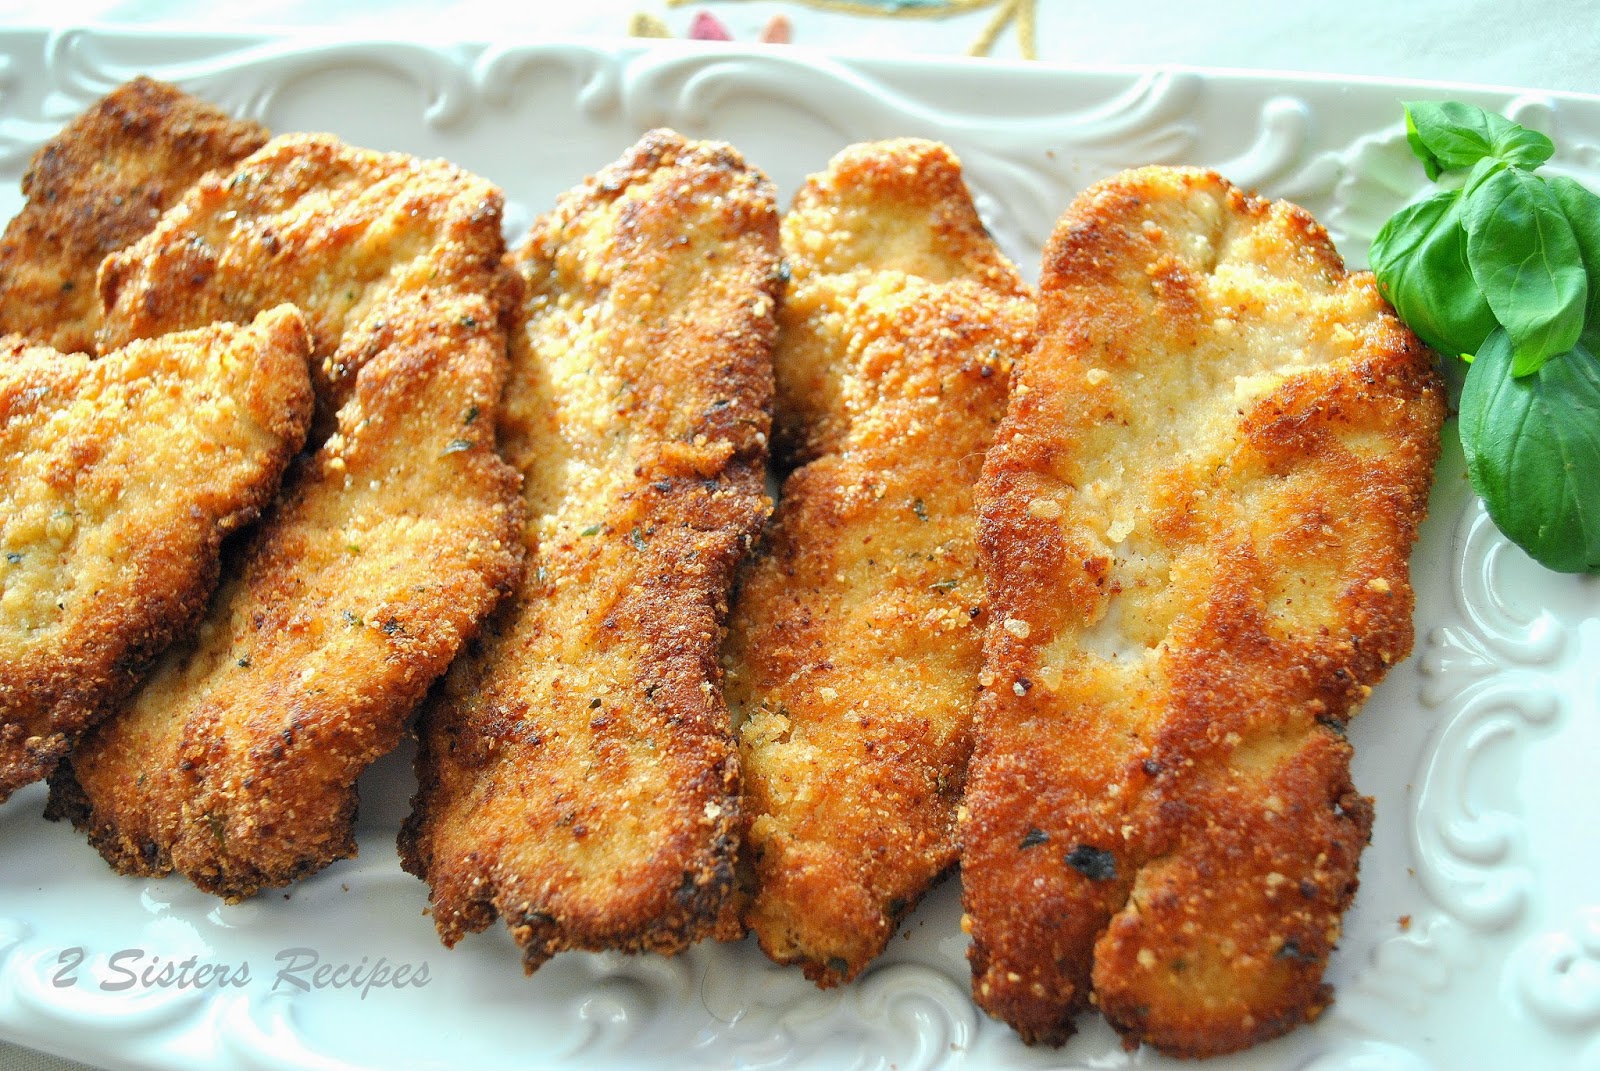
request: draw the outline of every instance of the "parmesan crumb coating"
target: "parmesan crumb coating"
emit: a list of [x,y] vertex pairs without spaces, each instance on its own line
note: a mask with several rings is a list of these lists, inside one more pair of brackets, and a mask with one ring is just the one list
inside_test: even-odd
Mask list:
[[99,337],[102,348],[212,322],[246,320],[262,307],[288,300],[300,306],[312,331],[318,407],[312,440],[319,443],[333,430],[334,414],[351,394],[361,368],[410,325],[392,311],[427,304],[435,293],[485,293],[497,309],[513,299],[500,272],[502,193],[488,182],[445,161],[354,148],[323,134],[286,134],[273,139],[233,170],[207,177],[165,215],[149,236],[105,261],[97,280],[107,312]]
[[1357,884],[1357,859],[1369,836],[1372,806],[1351,784],[1345,724],[1389,668],[1411,650],[1413,602],[1407,560],[1425,510],[1445,404],[1431,355],[1382,302],[1370,274],[1348,274],[1322,228],[1296,206],[1253,198],[1209,171],[1144,168],[1093,186],[1065,214],[1047,248],[1040,286],[1040,345],[1022,373],[978,487],[982,564],[991,600],[983,692],[963,826],[963,887],[976,1001],[1032,1041],[1062,1042],[1076,1013],[1095,1003],[1128,1042],[1191,1058],[1238,1050],[1315,1018],[1331,999],[1322,974]]
[[0,798],[49,773],[74,740],[131,689],[154,657],[198,618],[217,580],[224,537],[250,523],[271,499],[310,422],[312,399],[308,370],[309,337],[298,311],[286,305],[264,313],[248,326],[220,325],[136,343],[97,360],[24,344],[16,335],[0,341]]
[[742,723],[740,743],[750,816],[749,841],[757,890],[746,917],[766,953],[779,962],[797,963],[822,986],[850,980],[884,949],[899,920],[956,859],[955,817],[963,786],[985,617],[971,488],[1004,407],[1011,369],[1032,342],[1033,310],[1025,286],[985,233],[954,157],[941,144],[904,140],[853,146],[805,184],[783,225],[784,250],[793,278],[782,316],[777,362],[780,440],[803,465],[788,477],[764,548],[745,575],[725,653],[728,702]]
[[528,291],[514,343],[502,442],[524,479],[529,567],[522,585],[427,708],[420,728],[419,791],[400,841],[405,866],[430,882],[433,920],[447,945],[503,916],[530,971],[564,949],[676,952],[700,938],[739,935],[734,879],[741,815],[738,770],[717,661],[732,573],[771,507],[763,492],[772,390],[772,350],[780,286],[777,215],[771,185],[728,147],[657,131],[558,202],[511,258]]
[[[167,84],[141,76],[119,86],[71,122],[35,154],[21,182],[26,204],[0,237],[0,334],[17,333],[63,352],[92,352],[103,317],[95,279],[102,260],[148,233],[183,193],[211,171],[226,171],[267,142],[267,131],[256,123],[237,120]],[[184,326],[203,327],[209,320]]]
[[289,297],[306,304],[320,404],[330,431],[290,472],[282,494],[231,570],[193,641],[168,652],[144,687],[82,742],[52,780],[51,815],[71,818],[118,871],[135,874],[182,873],[201,888],[233,901],[294,880],[355,852],[356,779],[365,767],[398,744],[408,716],[520,575],[522,506],[516,476],[496,452],[496,425],[506,369],[508,299],[516,284],[502,268],[501,194],[486,181],[442,163],[354,149],[322,135],[276,139],[229,176],[203,182],[138,245],[108,262],[101,278],[112,306],[105,334],[116,339],[200,318],[246,316],[255,303]]

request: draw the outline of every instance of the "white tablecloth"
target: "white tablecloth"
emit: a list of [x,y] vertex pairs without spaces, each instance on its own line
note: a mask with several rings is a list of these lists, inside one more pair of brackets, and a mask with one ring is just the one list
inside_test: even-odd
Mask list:
[[[1303,71],[1493,84],[1600,94],[1600,4],[1593,0],[1554,0],[1516,3],[1505,0],[1345,0],[1331,5],[1254,4],[1238,0],[1143,0],[1135,5],[1038,0],[1038,58],[1049,63],[1169,64]],[[503,40],[528,40],[557,35],[623,35],[636,12],[655,14],[682,38],[698,10],[712,11],[737,40],[754,41],[773,14],[787,14],[796,44],[857,53],[962,55],[991,17],[986,11],[943,20],[858,18],[774,0],[738,0],[669,8],[665,0],[525,0],[513,6],[490,0],[431,3],[426,0],[263,0],[233,9],[210,0],[0,0],[0,26],[100,25],[149,28],[259,29],[340,28],[361,36],[383,35],[390,26],[405,25],[407,33]],[[0,1043],[0,1071],[81,1071],[81,1066]],[[1013,30],[996,40],[993,55],[1016,56],[1018,44]]]

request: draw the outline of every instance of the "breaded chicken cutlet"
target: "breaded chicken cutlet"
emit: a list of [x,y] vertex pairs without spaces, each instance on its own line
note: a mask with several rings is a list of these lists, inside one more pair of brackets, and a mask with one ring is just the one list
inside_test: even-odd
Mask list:
[[313,407],[308,371],[309,337],[299,313],[287,306],[265,312],[247,327],[219,325],[132,344],[99,359],[26,344],[19,335],[0,340],[0,721],[0,802],[21,786],[48,775],[76,737],[130,691],[149,662],[199,617],[216,582],[224,537],[250,523],[270,501],[288,464],[303,443]]
[[512,257],[528,291],[521,326],[515,331],[502,444],[524,478],[529,564],[523,586],[449,675],[421,719],[418,796],[400,839],[404,866],[430,883],[433,919],[446,945],[504,917],[530,971],[565,949],[676,952],[697,939],[740,935],[734,884],[740,809],[738,770],[717,660],[732,572],[771,508],[762,488],[770,418],[775,311],[780,288],[778,222],[771,185],[728,147],[657,131],[557,203]]
[[398,743],[407,716],[521,573],[521,513],[515,474],[497,456],[494,433],[504,377],[509,280],[501,265],[501,194],[485,181],[447,165],[349,148],[326,136],[278,138],[227,178],[203,182],[144,240],[105,265],[109,337],[164,331],[187,319],[248,315],[252,305],[291,298],[305,308],[321,375],[314,377],[335,430],[286,478],[284,492],[224,584],[194,642],[169,652],[143,688],[80,744],[52,781],[51,815],[70,817],[118,870],[139,875],[180,871],[203,889],[233,900],[295,879],[354,852],[355,780],[364,767]]
[[986,233],[953,156],[941,144],[904,140],[853,146],[805,184],[783,224],[784,252],[793,277],[781,313],[777,360],[779,441],[799,468],[788,476],[764,548],[743,576],[725,653],[728,704],[738,720],[756,890],[746,918],[767,954],[826,986],[850,980],[884,949],[900,918],[957,859],[956,814],[964,783],[985,620],[972,487],[1004,407],[1012,365],[1031,345],[1034,311],[1026,286]]
[[1322,228],[1298,207],[1256,199],[1206,171],[1144,168],[1095,185],[1069,208],[1047,247],[1040,287],[1040,344],[1023,367],[978,488],[982,562],[993,613],[963,827],[962,870],[975,999],[1031,1041],[1062,1042],[1075,1014],[1094,1002],[1126,1039],[1184,1057],[1225,1053],[1277,1035],[1317,1016],[1331,997],[1321,978],[1355,888],[1372,809],[1351,783],[1344,724],[1413,639],[1407,557],[1424,512],[1445,404],[1430,354],[1383,303],[1369,274],[1348,274]]
[[436,297],[458,294],[484,299],[493,313],[514,303],[515,281],[499,264],[505,247],[500,227],[504,195],[487,181],[442,161],[357,149],[327,135],[291,134],[276,137],[232,172],[211,177],[194,188],[143,242],[105,261],[98,284],[108,313],[99,338],[103,349],[199,324],[248,318],[258,308],[289,300],[301,307],[312,330],[319,418],[314,434],[317,441],[332,430],[332,415],[352,393],[359,369],[411,325],[427,321]]
[[266,143],[267,131],[257,123],[234,120],[173,86],[141,76],[116,88],[69,124],[35,154],[21,182],[26,204],[0,237],[0,334],[17,333],[63,352],[91,352],[103,317],[95,283],[101,261],[151,231],[162,214],[205,174],[231,168]]

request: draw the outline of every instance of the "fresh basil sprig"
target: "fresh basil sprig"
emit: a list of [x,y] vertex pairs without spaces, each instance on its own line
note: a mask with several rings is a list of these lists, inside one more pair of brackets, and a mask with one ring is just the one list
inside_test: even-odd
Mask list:
[[1532,170],[1554,155],[1554,145],[1546,135],[1527,129],[1499,115],[1460,102],[1417,102],[1406,104],[1407,137],[1414,154],[1419,157],[1430,180],[1437,180],[1443,172],[1470,168],[1483,159],[1495,159]]
[[1407,102],[1407,140],[1431,180],[1465,171],[1464,180],[1396,213],[1376,236],[1369,257],[1381,289],[1407,324],[1435,349],[1470,362],[1461,398],[1459,428],[1471,481],[1498,527],[1542,564],[1564,572],[1600,572],[1600,198],[1572,179],[1534,174],[1555,152],[1550,139],[1501,116],[1458,102]]

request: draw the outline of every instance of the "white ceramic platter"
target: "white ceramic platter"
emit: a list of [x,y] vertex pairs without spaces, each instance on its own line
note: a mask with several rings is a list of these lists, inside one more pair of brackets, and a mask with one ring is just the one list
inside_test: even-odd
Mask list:
[[[505,187],[513,237],[561,191],[612,159],[651,125],[731,140],[787,194],[847,142],[902,134],[942,138],[959,152],[993,233],[1030,273],[1056,217],[1080,187],[1123,166],[1152,162],[1211,164],[1239,183],[1298,201],[1319,216],[1354,264],[1383,220],[1425,183],[1403,140],[1400,99],[1449,96],[1493,107],[1552,134],[1562,150],[1552,165],[1600,188],[1600,99],[1529,92],[1181,70],[1085,70],[959,62],[839,60],[796,50],[759,51],[621,42],[485,46],[0,31],[0,219],[20,205],[17,180],[36,147],[101,93],[138,72],[165,78],[278,131],[326,129],[364,146],[448,157]],[[1150,1052],[1127,1053],[1092,1015],[1064,1049],[1028,1049],[969,1003],[956,883],[947,881],[911,918],[881,963],[854,985],[825,993],[763,959],[752,943],[698,948],[679,958],[565,954],[528,979],[498,928],[447,952],[434,937],[423,884],[400,871],[392,845],[411,787],[408,753],[383,761],[362,782],[361,854],[293,888],[229,908],[179,882],[118,878],[71,828],[41,821],[43,788],[25,789],[0,809],[0,1038],[108,1067],[207,1071],[634,1068],[1107,1069],[1166,1065]],[[1342,945],[1328,971],[1339,1000],[1318,1024],[1211,1067],[1310,1071],[1458,1071],[1510,1067],[1600,1070],[1600,773],[1600,583],[1546,573],[1502,541],[1465,484],[1459,450],[1448,444],[1415,562],[1417,655],[1391,673],[1354,725],[1357,785],[1377,798],[1378,820]],[[279,976],[296,948],[346,970],[343,985],[302,991]],[[162,986],[160,968],[189,958],[227,970],[234,985]],[[410,967],[407,986],[364,986],[380,965]]]

